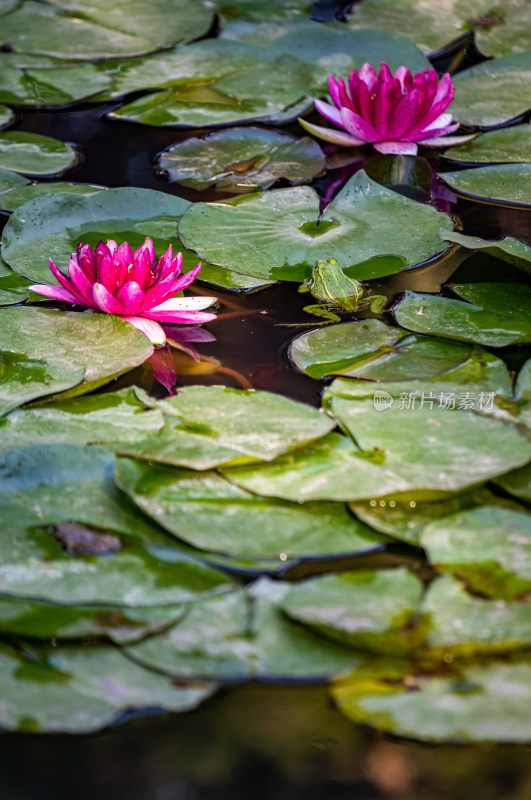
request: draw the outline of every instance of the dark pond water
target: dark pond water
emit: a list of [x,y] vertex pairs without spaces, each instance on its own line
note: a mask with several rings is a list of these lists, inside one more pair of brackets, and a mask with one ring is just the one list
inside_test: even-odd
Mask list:
[[[531,796],[530,748],[501,746],[486,748],[445,746],[431,747],[392,740],[350,723],[335,710],[323,687],[292,687],[248,684],[226,688],[192,714],[134,719],[96,736],[69,737],[61,736],[40,737],[1,734],[0,754],[0,799],[5,800],[107,799],[150,800],[215,800],[253,797],[259,800],[368,800],[372,798],[397,798],[401,800],[467,800],[473,796],[486,800],[528,800]],[[321,385],[289,368],[284,350],[294,331],[281,323],[308,320],[302,309],[307,302],[292,284],[245,296],[216,292],[224,305],[221,318],[209,326],[218,341],[201,346],[201,353],[221,360],[224,370],[212,376],[181,377],[181,383],[209,382],[266,389],[319,405]],[[65,111],[20,113],[17,128],[53,136],[77,144],[83,159],[66,179],[115,186],[133,185],[170,192],[195,200],[208,198],[193,191],[178,189],[156,177],[150,164],[158,152],[186,135],[103,120],[111,104]],[[531,240],[531,212],[458,201],[451,210],[461,218],[465,233],[493,238],[504,233]],[[392,298],[407,289],[437,292],[457,268],[465,281],[467,266],[454,257],[433,266],[383,279],[374,289]],[[121,380],[151,384],[150,374],[138,369]],[[521,348],[507,348],[510,365],[516,367],[523,359]]]

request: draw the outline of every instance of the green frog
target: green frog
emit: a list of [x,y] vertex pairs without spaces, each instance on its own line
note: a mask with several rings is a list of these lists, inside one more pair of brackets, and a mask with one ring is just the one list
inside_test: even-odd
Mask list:
[[341,321],[341,315],[369,308],[375,313],[379,312],[386,306],[387,298],[381,295],[374,295],[366,296],[367,291],[361,282],[346,275],[335,259],[317,261],[312,270],[312,276],[299,287],[299,292],[309,292],[320,303],[305,306],[303,310],[318,317],[323,317],[326,321],[318,324],[324,325]]

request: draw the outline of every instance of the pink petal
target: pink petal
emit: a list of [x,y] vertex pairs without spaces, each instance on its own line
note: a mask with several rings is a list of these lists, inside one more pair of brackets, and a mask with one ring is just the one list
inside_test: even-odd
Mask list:
[[140,310],[144,299],[144,292],[140,285],[134,281],[127,281],[117,290],[115,297],[123,306],[123,313],[130,315],[135,314]]
[[98,308],[106,313],[120,315],[124,315],[124,309],[122,305],[107,289],[102,283],[95,283],[93,286],[93,295],[95,304]]
[[69,272],[70,278],[77,292],[85,301],[90,306],[92,302],[92,283],[86,276],[84,272],[73,258],[71,258],[69,265]]
[[151,265],[155,264],[155,249],[152,240],[147,236],[144,242],[133,254],[135,259],[139,256],[140,253],[146,250],[149,256]]
[[111,256],[113,256],[115,252],[118,248],[118,243],[114,240],[107,240],[106,245],[108,249]]
[[156,346],[163,346],[166,342],[166,336],[161,326],[155,321],[139,316],[123,316],[122,318],[146,335],[151,342]]
[[417,145],[411,142],[390,141],[388,142],[383,142],[373,143],[374,148],[379,152],[383,154],[402,155],[416,155],[418,150]]
[[[422,136],[424,140],[434,138],[439,136],[443,136],[448,133],[454,133],[459,127],[459,123],[454,123],[453,125],[449,125],[441,128],[437,128],[433,130],[428,130],[420,132],[415,138],[415,141],[420,141],[419,137]],[[409,141],[409,135],[403,138]]]
[[78,263],[85,274],[90,281],[94,281],[96,277],[96,270],[95,255],[90,245],[84,245],[80,243],[77,248]]
[[341,112],[342,126],[347,130],[350,135],[364,142],[371,142],[378,141],[380,137],[370,123],[348,109],[342,107]]
[[314,101],[316,110],[324,117],[333,123],[341,127],[344,127],[341,120],[340,111],[329,104],[323,101],[319,100]]
[[415,118],[415,114],[418,100],[418,92],[415,88],[411,93],[403,95],[390,114],[388,125],[388,137],[394,140],[400,140],[410,127]]
[[169,393],[172,393],[177,380],[177,376],[170,351],[169,347],[156,349],[147,361],[153,368],[153,375],[154,379],[163,385]]
[[152,310],[142,313],[143,318],[153,319],[161,322],[181,324],[198,324],[210,321],[216,319],[216,314],[199,311],[156,311]]
[[160,311],[178,311],[201,310],[210,307],[213,303],[217,302],[217,298],[213,297],[195,296],[191,297],[180,297],[169,299],[150,309],[150,313],[157,313]]
[[370,92],[376,79],[376,72],[371,64],[365,63],[358,72],[360,78],[367,86]]
[[61,286],[73,296],[76,297],[76,303],[84,305],[87,301],[71,282],[55,265],[50,258],[50,270]]
[[113,258],[109,255],[103,255],[97,268],[97,282],[105,286],[109,293],[113,293],[119,285],[118,278],[118,267]]
[[364,145],[366,142],[358,138],[351,136],[345,132],[319,126],[312,124],[299,117],[298,121],[304,129],[316,137],[331,143],[349,147]]
[[148,250],[143,250],[134,260],[133,265],[129,271],[128,275],[128,279],[137,283],[143,290],[147,290],[150,285],[152,280],[151,263]]
[[187,273],[183,275],[176,280],[173,285],[173,293],[176,294],[183,291],[186,288],[195,280],[201,269],[201,262],[197,266]]
[[29,287],[32,291],[52,299],[85,306],[86,302],[80,303],[79,299],[75,297],[67,290],[63,288],[50,285],[40,285],[36,284]]
[[449,136],[431,137],[427,139],[418,141],[418,143],[424,146],[441,147],[445,147],[462,144],[476,138],[478,134],[468,134],[470,135]]
[[341,107],[338,84],[333,74],[330,74],[328,80],[328,85],[329,93],[333,103],[335,104],[338,109]]

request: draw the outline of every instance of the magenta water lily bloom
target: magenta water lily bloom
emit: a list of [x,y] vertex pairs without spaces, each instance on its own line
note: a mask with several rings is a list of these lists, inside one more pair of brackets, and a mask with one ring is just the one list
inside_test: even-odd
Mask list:
[[110,239],[105,245],[101,240],[94,253],[90,245],[79,244],[76,252],[71,255],[67,275],[60,271],[50,258],[50,269],[60,285],[32,285],[32,290],[49,298],[88,307],[95,310],[119,316],[140,330],[156,345],[163,345],[166,341],[166,335],[160,323],[197,324],[212,320],[216,315],[202,311],[217,300],[213,297],[174,297],[192,283],[200,271],[201,263],[189,272],[181,276],[182,254],[174,256],[172,246],[156,261],[155,250],[152,240],[148,238],[134,253],[126,241],[121,245]]
[[334,75],[329,75],[329,92],[334,105],[317,100],[315,105],[320,114],[344,130],[339,131],[314,125],[303,120],[299,120],[305,129],[316,136],[330,142],[348,146],[357,146],[372,144],[377,151],[386,154],[417,155],[418,144],[430,146],[447,146],[469,140],[470,136],[447,136],[457,130],[459,123],[453,121],[452,115],[446,111],[454,96],[454,88],[449,74],[445,74],[439,82],[434,69],[427,69],[413,76],[406,67],[400,66],[393,75],[387,64],[382,62],[379,75],[370,64],[365,63],[360,70],[351,69],[347,87],[343,78],[335,79]]

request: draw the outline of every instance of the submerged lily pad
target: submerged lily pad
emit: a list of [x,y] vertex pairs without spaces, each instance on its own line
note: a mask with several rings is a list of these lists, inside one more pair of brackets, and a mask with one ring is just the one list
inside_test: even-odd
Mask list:
[[528,742],[531,738],[531,726],[528,709],[531,698],[531,667],[526,663],[502,664],[471,667],[447,677],[411,676],[402,682],[375,677],[368,680],[348,679],[337,683],[331,692],[341,711],[355,722],[368,724],[384,731],[422,741],[467,743],[474,742]]
[[452,115],[463,124],[484,127],[495,126],[521,116],[531,108],[531,99],[527,88],[531,79],[531,49],[525,52],[501,57],[483,62],[459,73],[452,78],[455,89],[455,95],[452,105]]
[[419,624],[418,615],[422,592],[422,582],[407,570],[402,568],[391,570],[372,570],[345,572],[334,575],[313,578],[292,587],[282,604],[283,611],[291,618],[330,638],[350,645],[362,650],[397,655],[403,655],[421,642],[425,635],[422,623]]
[[287,451],[324,436],[334,427],[334,422],[328,417],[312,407],[270,392],[238,390],[220,386],[191,386],[182,388],[176,396],[153,404],[165,414],[167,426],[159,433],[128,448],[125,442],[121,452],[152,460],[199,469],[207,469],[228,462],[243,463],[257,459],[269,461]]
[[18,131],[0,132],[0,168],[6,169],[26,175],[52,177],[61,175],[76,164],[78,157],[72,147],[62,141],[35,133]]
[[120,459],[116,464],[115,477],[117,483],[143,511],[176,536],[201,549],[225,554],[243,559],[268,558],[285,560],[302,556],[323,556],[369,550],[379,546],[383,540],[368,528],[356,522],[347,512],[344,505],[331,503],[302,505],[261,498],[236,487],[214,472],[197,473],[193,471],[153,465],[143,462]]
[[169,181],[199,190],[212,187],[219,191],[246,192],[268,187],[278,180],[283,178],[293,184],[305,183],[324,170],[325,158],[318,144],[307,136],[299,139],[267,129],[245,127],[212,133],[201,139],[192,138],[166,149],[156,158],[157,169],[168,176]]
[[123,656],[119,650],[108,647],[58,648],[38,649],[24,652],[2,645],[0,650],[2,707],[0,711],[0,726],[5,729],[35,733],[88,733],[117,722],[124,716],[134,710],[141,712],[157,710],[189,711],[212,693],[214,687],[203,685],[176,686],[165,677],[144,669]]
[[122,445],[140,440],[160,430],[165,422],[161,411],[148,409],[137,398],[133,388],[127,388],[113,393],[84,396],[38,408],[15,411],[0,423],[0,451],[37,444],[109,444],[118,443]]
[[525,512],[490,504],[441,518],[428,524],[420,534],[420,540],[432,564],[439,570],[452,572],[464,579],[473,590],[489,597],[514,600],[528,593],[531,589],[531,515]]
[[445,153],[445,158],[455,162],[472,163],[498,163],[531,162],[531,124],[523,124],[484,133],[470,142],[454,147]]
[[166,673],[175,678],[198,677],[217,680],[241,681],[253,677],[283,681],[297,678],[324,680],[331,675],[346,674],[361,662],[360,656],[337,644],[329,642],[285,617],[279,607],[289,587],[284,583],[261,579],[246,592],[239,590],[192,604],[188,615],[167,633],[129,647],[125,650],[136,662]]
[[77,386],[75,393],[83,393],[144,362],[153,353],[153,346],[144,335],[122,319],[108,314],[52,311],[48,309],[24,307],[0,308],[0,350],[22,355],[15,357],[23,369],[32,369],[32,363],[24,367],[25,362],[39,362],[35,390],[27,390],[22,382],[20,390],[12,393],[13,403],[10,408],[36,398],[62,391],[52,382],[47,383],[46,373],[61,372],[63,377],[72,376],[68,386]]
[[521,164],[504,164],[493,166],[488,166],[443,173],[441,177],[457,193],[498,203],[506,203],[531,206],[531,163],[523,163]]
[[[392,263],[371,263],[366,270],[350,270],[351,277],[364,279],[378,277],[427,261],[442,253],[438,232],[440,225],[448,222],[448,217],[429,206],[423,205],[391,191],[371,180],[362,172],[355,175],[320,216],[318,195],[308,187],[273,190],[264,194],[215,203],[194,203],[180,220],[179,231],[183,243],[208,261],[266,279],[281,278],[298,281],[304,278],[308,267],[312,267],[317,260],[329,258],[332,251],[340,266],[350,267],[373,257],[389,253],[405,258],[406,265],[398,258]],[[398,216],[401,222],[398,229],[394,221]]]
[[463,285],[451,284],[452,289],[468,302],[450,299],[428,294],[419,294],[408,291],[395,309],[394,314],[396,321],[405,328],[423,333],[473,342],[492,347],[502,347],[507,345],[531,341],[531,326],[528,311],[531,300],[531,289],[526,285],[510,283],[480,283]]
[[458,232],[450,231],[441,231],[441,236],[444,240],[451,241],[468,249],[478,250],[482,250],[486,253],[510,264],[526,272],[531,272],[531,245],[525,243],[511,236],[506,236],[496,241],[486,240],[476,236],[467,236]]

